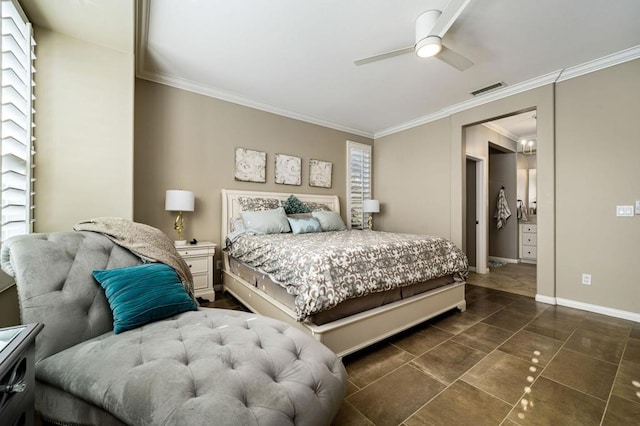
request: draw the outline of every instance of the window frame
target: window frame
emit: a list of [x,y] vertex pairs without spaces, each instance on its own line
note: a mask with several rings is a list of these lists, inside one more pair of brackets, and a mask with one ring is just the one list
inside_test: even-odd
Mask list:
[[[347,225],[349,229],[365,229],[367,221],[364,213],[362,210],[362,204],[364,200],[372,199],[373,161],[372,157],[373,153],[371,145],[361,143],[347,140],[346,155],[347,170],[346,181],[346,189],[347,207],[346,211],[347,217]],[[352,182],[354,153],[358,152],[365,153],[368,157],[368,167],[365,172],[365,161],[360,164],[362,172],[361,175],[363,189],[360,193],[362,199],[355,200]],[[354,221],[354,209],[359,211],[360,221]],[[363,188],[367,187],[364,183],[368,171],[368,192]]]

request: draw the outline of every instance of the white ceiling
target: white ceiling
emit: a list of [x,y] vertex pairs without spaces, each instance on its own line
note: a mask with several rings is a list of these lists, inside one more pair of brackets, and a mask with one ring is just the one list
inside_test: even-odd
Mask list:
[[134,52],[135,19],[136,1],[130,0],[19,0],[31,22],[38,26],[62,33],[72,37],[124,52]]
[[515,141],[519,142],[522,140],[537,140],[536,110],[526,112],[509,116],[484,123],[485,126]]
[[[449,0],[334,0],[312,1],[288,0],[188,0],[139,0],[138,8],[137,76],[249,106],[367,136],[380,136],[450,112],[454,107],[477,101],[468,92],[502,80],[508,87],[486,94],[485,98],[550,83],[569,70],[582,71],[580,65],[614,54],[608,63],[640,57],[640,0],[536,0],[473,0],[445,35],[444,44],[472,60],[475,64],[463,73],[434,58],[422,59],[410,54],[358,67],[353,60],[414,44],[414,19],[426,9],[443,7]],[[136,4],[135,0],[22,0],[42,7],[36,24],[80,38],[95,38],[96,30],[117,39],[121,22],[129,20],[128,8]],[[80,21],[57,22],[49,17],[59,15],[60,10],[74,11],[69,15],[85,17]],[[107,4],[117,4],[109,14]]]

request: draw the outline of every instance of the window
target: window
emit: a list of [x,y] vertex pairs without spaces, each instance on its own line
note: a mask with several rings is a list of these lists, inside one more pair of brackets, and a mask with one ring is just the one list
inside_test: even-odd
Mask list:
[[33,66],[35,42],[33,38],[31,25],[16,0],[2,0],[2,98],[1,103],[2,135],[1,154],[2,160],[0,181],[2,185],[1,208],[2,212],[1,235],[2,242],[13,236],[32,232],[33,222],[33,132],[34,123],[33,94],[33,74],[35,70]]
[[370,145],[347,141],[347,209],[349,216],[349,224],[350,228],[363,229],[366,222],[363,210],[363,201],[371,198],[371,154],[372,150]]

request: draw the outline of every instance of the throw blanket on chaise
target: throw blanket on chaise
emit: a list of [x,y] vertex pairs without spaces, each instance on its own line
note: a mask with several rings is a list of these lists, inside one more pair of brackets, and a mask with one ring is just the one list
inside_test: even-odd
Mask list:
[[175,269],[185,287],[189,296],[195,300],[193,286],[193,278],[189,267],[176,250],[173,242],[161,231],[151,226],[116,217],[101,217],[79,222],[72,228],[76,231],[88,231],[101,233],[118,245],[129,250],[146,262],[158,262],[166,264]]

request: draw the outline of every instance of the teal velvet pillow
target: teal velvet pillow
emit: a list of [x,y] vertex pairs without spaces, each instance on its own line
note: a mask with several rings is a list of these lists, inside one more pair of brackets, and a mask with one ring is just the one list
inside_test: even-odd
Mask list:
[[322,232],[322,227],[321,229],[320,223],[317,219],[312,217],[308,218],[296,218],[288,217],[288,220],[291,227],[292,232],[295,234],[311,233]]
[[119,333],[183,312],[197,309],[196,305],[186,292],[183,285],[174,269],[164,263],[150,263],[130,267],[107,270],[94,270],[93,275],[103,288],[113,313],[114,325],[114,333]]
[[311,211],[306,204],[301,201],[296,197],[294,195],[290,195],[288,199],[282,204],[286,214],[310,213]]
[[339,213],[331,211],[312,211],[312,216],[317,219],[320,223],[321,227],[323,231],[341,231],[346,229],[346,226],[343,221]]

